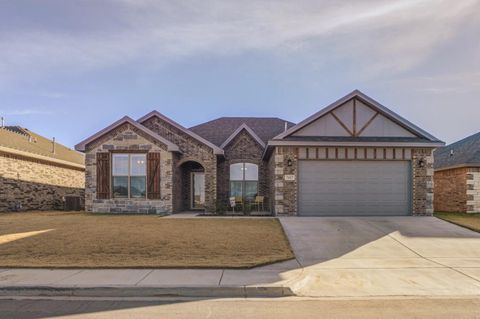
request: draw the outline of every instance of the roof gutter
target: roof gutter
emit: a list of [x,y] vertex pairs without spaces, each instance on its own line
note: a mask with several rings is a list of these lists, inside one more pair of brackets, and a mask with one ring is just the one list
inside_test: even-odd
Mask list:
[[480,163],[463,163],[465,164],[461,164],[449,166],[438,168],[434,168],[434,171],[438,172],[439,171],[443,171],[455,169],[464,168],[476,167],[480,167]]
[[0,146],[0,152],[17,155],[24,157],[29,158],[35,159],[65,166],[66,166],[77,169],[85,170],[85,165],[75,163],[46,156],[38,154],[31,153],[2,146]]
[[439,147],[444,146],[444,142],[427,142],[423,143],[419,142],[358,142],[326,141],[298,141],[276,140],[272,140],[268,142],[268,146],[332,146],[355,147],[420,147],[435,148]]

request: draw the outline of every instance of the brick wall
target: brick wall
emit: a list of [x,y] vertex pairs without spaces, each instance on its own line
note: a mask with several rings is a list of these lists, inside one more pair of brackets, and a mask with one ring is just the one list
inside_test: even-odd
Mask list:
[[435,195],[434,204],[435,211],[444,212],[467,212],[467,168],[459,168],[450,170],[438,171],[434,172],[434,191]]
[[230,178],[230,164],[245,162],[258,165],[259,175],[258,194],[261,196],[265,196],[268,204],[270,194],[267,179],[267,165],[262,159],[263,151],[264,149],[243,129],[224,149],[225,159],[218,163],[217,174],[218,195],[217,196],[219,201],[222,201],[224,205],[228,205],[229,194],[230,188],[229,184]]
[[[181,130],[173,126],[167,122],[157,117],[152,117],[141,124],[159,135],[178,145],[182,152],[182,155],[176,158],[174,165],[175,177],[181,176],[181,170],[180,165],[188,161],[193,161],[202,165],[205,172],[205,209],[208,211],[214,211],[216,206],[217,190],[217,157],[213,152],[212,148],[195,139]],[[186,206],[178,196],[182,197],[181,186],[177,184],[173,193],[176,211]],[[176,184],[181,183],[179,180]]]
[[64,208],[63,196],[80,196],[83,200],[84,194],[84,180],[85,173],[83,169],[75,169],[64,166],[59,166],[48,162],[31,159],[24,157],[4,153],[0,153],[0,211],[10,211],[15,209],[15,207],[21,207],[22,210],[51,210]]
[[[90,144],[86,148],[86,170],[85,183],[86,187],[85,204],[87,211],[96,212],[113,212],[164,213],[172,212],[173,208],[172,201],[172,190],[173,186],[172,175],[172,153],[166,150],[166,146],[150,137],[129,124],[125,124],[116,129]],[[114,152],[114,151],[145,152],[160,152],[160,188],[161,198],[158,200],[152,200],[144,198],[135,198],[127,199],[123,198],[97,199],[96,194],[96,154],[99,152]]]
[[434,203],[435,211],[444,212],[461,212],[476,213],[480,212],[480,168],[468,167],[460,168],[436,171],[434,174],[435,190],[435,199]]

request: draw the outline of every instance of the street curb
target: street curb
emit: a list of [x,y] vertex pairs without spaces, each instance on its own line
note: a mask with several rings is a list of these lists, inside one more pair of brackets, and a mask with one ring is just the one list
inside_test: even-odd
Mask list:
[[292,296],[296,295],[287,287],[260,287],[239,286],[233,287],[185,287],[60,287],[38,286],[14,286],[10,287],[0,287],[0,297],[6,296],[15,297],[28,297],[32,296],[55,297],[67,296],[82,297],[207,297],[230,298],[252,298],[250,297],[271,298]]

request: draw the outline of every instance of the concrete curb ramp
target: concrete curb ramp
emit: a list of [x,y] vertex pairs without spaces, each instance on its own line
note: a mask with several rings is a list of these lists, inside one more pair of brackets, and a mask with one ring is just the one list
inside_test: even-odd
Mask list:
[[0,297],[28,297],[33,296],[37,297],[41,296],[46,297],[63,297],[67,296],[74,297],[169,297],[201,297],[236,298],[246,298],[265,297],[272,298],[294,296],[295,294],[287,287],[250,287],[246,286],[230,287],[44,287],[40,286],[24,287],[16,287],[4,287],[0,288]]

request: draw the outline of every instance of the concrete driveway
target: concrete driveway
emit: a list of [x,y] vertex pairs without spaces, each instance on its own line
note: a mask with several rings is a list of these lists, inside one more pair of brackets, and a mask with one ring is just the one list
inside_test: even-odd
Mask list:
[[289,285],[297,295],[306,296],[338,297],[375,296],[451,296],[480,295],[480,234],[431,217],[318,217],[316,218],[281,218],[281,222],[290,241],[298,262],[304,269],[302,275]]

